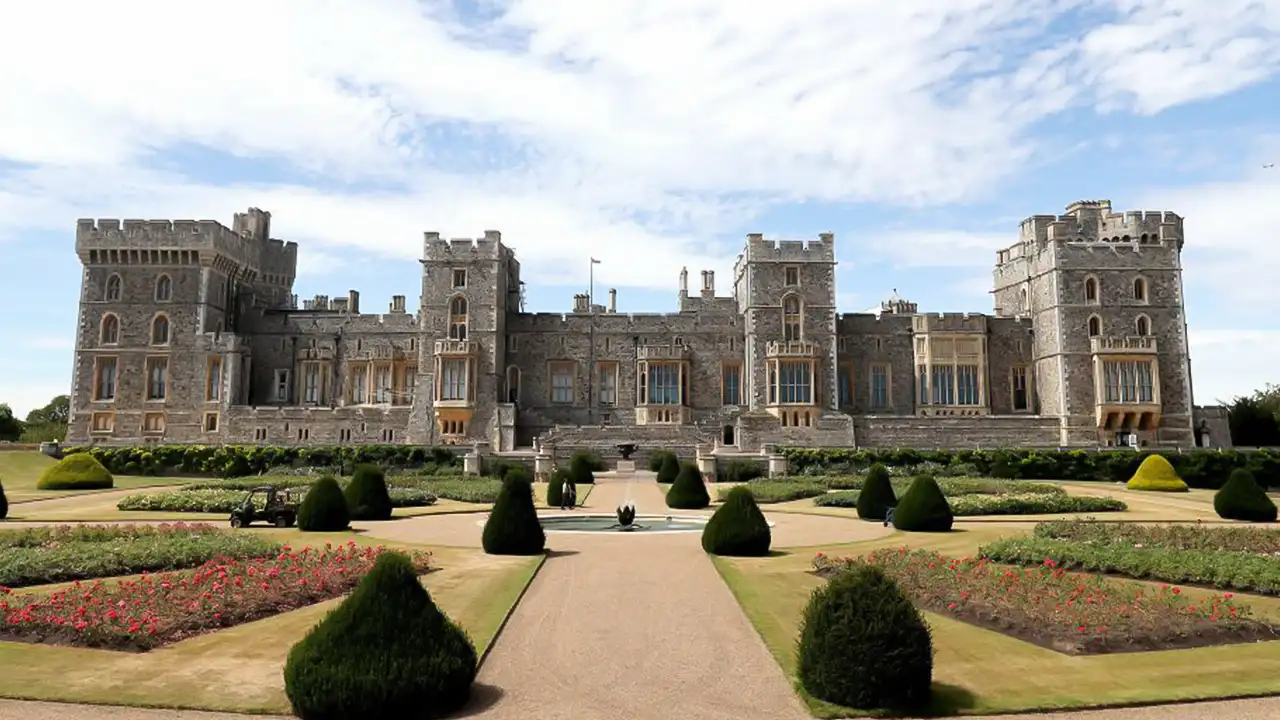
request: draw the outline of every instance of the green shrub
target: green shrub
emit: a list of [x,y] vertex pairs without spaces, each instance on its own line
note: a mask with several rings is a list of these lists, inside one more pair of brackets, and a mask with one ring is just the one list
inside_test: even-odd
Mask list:
[[893,514],[893,524],[896,529],[913,532],[946,532],[951,530],[954,518],[951,508],[933,476],[923,475],[916,478],[908,490],[899,500]]
[[778,503],[819,496],[826,494],[827,489],[824,484],[813,482],[802,483],[798,482],[776,482],[761,479],[752,481],[730,488],[719,488],[717,494],[719,500],[723,501],[727,499],[733,491],[739,488],[744,488],[753,495],[757,503]]
[[1012,494],[990,495],[980,494],[952,497],[947,500],[954,515],[958,517],[1006,515],[1032,515],[1070,513],[1121,512],[1127,510],[1127,504],[1117,498],[1061,495],[1057,494]]
[[879,568],[860,564],[837,574],[824,586],[814,591],[805,610],[797,653],[799,680],[804,689],[815,698],[856,709],[907,708],[923,706],[930,697],[933,663],[933,655],[930,631],[920,613],[892,579]]
[[734,459],[722,464],[717,463],[716,474],[716,481],[737,483],[750,481],[765,477],[767,473],[767,468],[763,462],[739,459]]
[[569,476],[574,484],[593,484],[595,480],[593,470],[602,463],[598,457],[593,454],[584,452],[577,452],[571,457],[568,469]]
[[662,458],[660,468],[657,472],[656,479],[658,483],[674,483],[681,470],[681,464],[674,453],[665,453]]
[[391,519],[393,505],[385,479],[385,474],[380,467],[370,464],[361,464],[356,467],[352,477],[344,489],[344,493],[352,520],[370,520],[379,521]]
[[506,474],[513,468],[519,467],[523,467],[523,463],[499,457],[488,458],[483,469],[483,474],[487,477],[495,478],[500,480],[505,478]]
[[113,473],[137,475],[188,475],[212,477],[240,477],[265,474],[281,467],[322,469],[321,474],[340,474],[341,468],[363,463],[373,463],[388,469],[440,469],[461,467],[461,459],[449,448],[430,448],[413,445],[359,445],[321,446],[149,445],[128,447],[70,447],[65,450],[68,454],[80,452],[91,454]]
[[[480,504],[490,504],[495,502],[501,491],[503,481],[490,478],[446,478],[437,477],[421,479],[407,486],[429,492],[441,498],[461,502]],[[527,482],[527,471],[517,471],[516,479]]]
[[682,463],[674,482],[666,495],[666,504],[672,509],[702,509],[708,507],[710,503],[710,497],[701,474],[696,465],[692,463]]
[[667,450],[654,450],[650,455],[648,461],[648,468],[650,472],[659,473],[662,469],[667,457],[669,456],[677,460],[677,473],[678,471],[678,459],[675,454]]
[[485,553],[500,555],[535,555],[544,552],[546,538],[534,506],[532,484],[519,478],[508,477],[504,483],[483,529],[482,542]]
[[730,556],[758,557],[767,555],[771,544],[771,530],[753,495],[746,487],[740,485],[730,490],[723,504],[715,512],[704,528],[702,535],[702,546],[705,552],[717,555]]
[[562,504],[563,496],[563,486],[569,477],[569,471],[563,468],[557,468],[549,478],[546,496],[546,502],[549,507],[558,507]]
[[1171,463],[1161,455],[1150,455],[1144,459],[1138,469],[1127,483],[1127,489],[1141,491],[1168,492],[1185,492],[1189,490],[1188,486],[1177,474]]
[[285,690],[295,714],[304,720],[332,720],[338,718],[411,718],[444,716],[459,709],[468,701],[478,666],[477,652],[466,634],[436,606],[406,556],[388,551],[379,556],[372,570],[363,578],[351,595],[314,627],[289,653],[284,669]]
[[53,465],[45,469],[38,482],[37,487],[42,490],[75,490],[106,489],[114,487],[114,481],[110,472],[97,460],[93,456],[83,453],[76,453],[67,456]]
[[1255,554],[1261,556],[1280,556],[1280,530],[1256,527],[1226,525],[1214,526],[1195,524],[1150,525],[1079,520],[1039,522],[1033,531],[1036,537],[1077,541],[1088,544],[1117,544],[1136,547],[1176,549]]
[[1277,507],[1275,503],[1257,483],[1252,474],[1248,470],[1236,469],[1231,474],[1228,480],[1216,493],[1214,499],[1214,509],[1221,518],[1254,522],[1275,522],[1277,518]]
[[868,472],[867,477],[858,497],[857,508],[859,517],[866,520],[884,521],[888,508],[895,506],[897,502],[889,473],[883,465],[878,463],[871,466]]
[[0,520],[6,519],[9,505],[4,490],[2,481],[0,484]]
[[861,491],[857,490],[841,490],[834,492],[830,492],[814,498],[814,506],[830,507],[857,508]]
[[349,527],[350,514],[345,497],[335,478],[325,477],[314,483],[304,498],[299,508],[297,520],[299,529],[305,532],[329,532],[345,530]]

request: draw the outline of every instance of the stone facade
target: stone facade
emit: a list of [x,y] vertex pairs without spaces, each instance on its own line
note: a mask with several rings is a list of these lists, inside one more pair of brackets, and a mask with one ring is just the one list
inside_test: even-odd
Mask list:
[[1023,222],[1017,243],[998,253],[994,275],[993,314],[925,314],[896,294],[875,313],[837,313],[835,298],[835,238],[829,233],[809,241],[776,241],[750,234],[733,270],[729,296],[718,296],[714,274],[705,270],[691,291],[687,270],[680,271],[677,313],[617,314],[613,289],[605,305],[579,294],[568,313],[524,313],[520,263],[496,231],[474,240],[451,240],[425,233],[420,301],[415,314],[395,295],[386,313],[362,313],[359,293],[299,301],[293,293],[298,246],[270,238],[270,214],[254,208],[236,215],[230,228],[211,221],[79,220],[75,245],[84,268],[78,320],[69,441],[78,443],[455,444],[502,452],[540,444],[554,454],[589,446],[613,456],[620,441],[682,452],[756,453],[772,445],[893,447],[1098,447],[1133,441],[1148,447],[1186,447],[1207,436],[1218,446],[1228,438],[1216,408],[1193,409],[1181,273],[1182,218],[1170,212],[1112,213],[1107,201],[1074,203],[1063,216],[1035,216]]

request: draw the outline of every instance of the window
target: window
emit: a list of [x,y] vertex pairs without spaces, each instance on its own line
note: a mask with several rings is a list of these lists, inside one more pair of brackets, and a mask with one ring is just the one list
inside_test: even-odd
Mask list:
[[468,304],[466,298],[459,296],[452,299],[449,306],[449,336],[450,340],[465,341],[467,338],[468,325],[467,320]]
[[648,369],[648,379],[646,403],[662,405],[680,405],[680,366],[673,364],[649,364]]
[[599,404],[603,406],[611,406],[616,404],[617,398],[618,365],[614,363],[600,363],[598,367],[599,386],[598,399]]
[[256,442],[264,442],[267,440],[268,434],[267,428],[260,427],[255,429],[254,437]]
[[303,369],[303,402],[309,404],[319,404],[321,401],[321,378],[319,365],[314,363],[307,363]]
[[568,362],[552,365],[552,393],[551,402],[557,404],[572,404],[574,400],[574,366]]
[[170,327],[168,318],[164,315],[157,315],[153,320],[151,330],[151,345],[165,345],[169,343],[170,337]]
[[939,405],[950,405],[955,404],[955,367],[950,365],[932,366],[931,382],[932,386],[932,404]]
[[1101,319],[1096,315],[1090,317],[1088,321],[1088,333],[1090,337],[1096,337],[1101,335]]
[[870,379],[871,391],[871,408],[876,409],[884,409],[889,407],[889,366],[882,364],[876,364],[871,367]]
[[172,281],[169,275],[163,274],[157,278],[155,289],[155,300],[158,302],[169,302],[172,297]]
[[403,389],[403,403],[407,404],[411,402],[414,390],[416,386],[416,380],[417,368],[410,366],[403,369],[402,387]]
[[274,398],[276,402],[287,403],[291,400],[292,392],[292,371],[288,369],[276,369],[274,373]]
[[148,358],[147,363],[147,381],[146,400],[153,401],[165,400],[167,396],[168,364],[168,358]]
[[99,357],[96,361],[96,365],[94,381],[94,400],[99,401],[115,400],[117,375],[117,359],[113,357]]
[[839,336],[837,342],[837,350],[842,353],[847,351],[847,338],[844,336]]
[[1091,303],[1097,303],[1099,298],[1098,289],[1098,281],[1092,277],[1088,277],[1085,282],[1085,301]]
[[351,441],[352,437],[352,430],[349,428],[343,428],[339,430],[339,443],[347,443]]
[[391,402],[392,392],[392,375],[391,366],[383,365],[375,368],[375,402],[379,404],[387,404]]
[[1113,403],[1154,403],[1154,387],[1151,361],[1142,360],[1140,361],[1108,361],[1103,363],[1104,389],[1104,402]]
[[1025,287],[1020,290],[1019,297],[1019,310],[1024,313],[1029,311],[1029,297],[1027,289]]
[[359,365],[352,368],[351,402],[358,405],[366,403],[368,398],[367,392],[368,382],[368,369],[366,365]]
[[119,337],[120,325],[118,317],[114,314],[108,313],[102,318],[100,330],[100,344],[105,345],[116,345],[119,341]]
[[166,422],[165,413],[154,412],[152,413],[145,413],[143,417],[143,432],[149,434],[159,434],[165,431]]
[[108,412],[95,412],[91,418],[91,432],[100,433],[109,433],[114,431],[114,413]]
[[979,369],[977,365],[958,365],[956,369],[957,379],[957,392],[956,405],[979,405]]
[[1133,296],[1136,301],[1147,302],[1147,284],[1145,279],[1141,278],[1137,278],[1134,282],[1133,291]]
[[203,428],[204,432],[209,433],[213,433],[218,431],[219,421],[219,414],[216,412],[209,412],[204,415]]
[[219,357],[214,357],[209,360],[207,373],[206,388],[206,401],[215,402],[221,400],[222,370],[222,359]]
[[466,431],[466,422],[462,420],[440,420],[441,433],[444,435],[465,435]]
[[1014,411],[1029,411],[1028,376],[1027,368],[1022,366],[1014,366],[1011,370],[1012,407]]
[[456,289],[467,288],[467,270],[459,268],[452,271],[452,287]]
[[381,431],[380,436],[381,442],[386,443],[390,443],[394,442],[394,429],[390,428],[385,428]]
[[519,402],[520,397],[521,377],[521,373],[519,367],[512,365],[507,368],[506,375],[506,401],[513,404]]
[[518,335],[507,335],[507,348],[509,352],[518,352],[519,346],[518,339]]
[[728,406],[741,405],[741,366],[737,363],[725,363],[722,368],[722,404]]
[[309,428],[297,428],[297,439],[299,442],[308,441],[310,436]]
[[788,286],[799,286],[799,266],[787,266],[784,271],[784,283]]
[[441,364],[441,386],[440,401],[465,401],[469,398],[468,389],[469,369],[467,359],[444,359]]
[[852,369],[846,365],[841,365],[838,370],[838,400],[840,406],[848,406],[853,404],[852,383]]
[[783,320],[784,340],[788,342],[798,342],[801,338],[802,319],[800,299],[795,295],[789,295],[784,298],[783,305]]
[[930,403],[928,365],[918,365],[918,372],[919,396],[919,404],[926,405]]
[[813,387],[812,378],[812,365],[807,361],[778,361],[770,366],[770,404],[812,404]]
[[1147,336],[1151,334],[1151,323],[1149,318],[1144,315],[1139,315],[1137,318],[1135,323],[1137,336]]
[[108,278],[105,289],[104,296],[104,301],[113,302],[121,300],[122,292],[122,282],[120,276],[113,274]]

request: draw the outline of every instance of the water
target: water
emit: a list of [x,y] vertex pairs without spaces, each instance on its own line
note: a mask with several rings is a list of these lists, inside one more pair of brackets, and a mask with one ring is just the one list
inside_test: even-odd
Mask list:
[[598,532],[617,533],[636,532],[640,533],[663,532],[701,532],[706,524],[707,518],[683,516],[651,516],[637,515],[630,529],[619,528],[616,515],[566,515],[558,516],[540,517],[540,521],[545,531],[552,532]]

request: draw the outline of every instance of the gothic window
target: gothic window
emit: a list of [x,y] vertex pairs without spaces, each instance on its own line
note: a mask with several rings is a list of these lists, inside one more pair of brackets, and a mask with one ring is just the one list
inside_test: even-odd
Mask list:
[[788,342],[797,342],[801,341],[802,321],[802,309],[799,297],[795,295],[787,295],[783,301],[783,320],[784,340]]
[[155,288],[155,300],[158,302],[170,302],[172,295],[172,282],[170,276],[166,274],[163,274],[158,277]]
[[122,292],[122,282],[120,276],[113,274],[108,278],[103,299],[109,302],[120,301]]
[[1147,302],[1147,284],[1145,279],[1141,278],[1137,278],[1134,282],[1133,291],[1133,296],[1135,300],[1142,302]]
[[1101,319],[1095,315],[1089,318],[1088,323],[1088,332],[1090,337],[1096,337],[1101,335]]
[[1151,334],[1151,326],[1150,319],[1144,315],[1139,315],[1137,318],[1135,323],[1137,336],[1147,336]]
[[151,344],[156,345],[165,345],[169,343],[170,339],[170,325],[167,316],[162,314],[156,316],[153,320],[151,330]]
[[1027,289],[1025,287],[1020,290],[1019,303],[1020,312],[1026,313],[1029,309],[1029,298]]
[[1085,284],[1085,301],[1091,303],[1096,303],[1099,301],[1098,282],[1096,278],[1091,277],[1086,279]]
[[468,306],[466,297],[458,296],[452,299],[449,306],[449,336],[451,340],[463,341],[467,340],[468,322],[467,318]]
[[119,341],[120,322],[117,316],[109,313],[103,316],[100,331],[100,344],[105,345],[116,345]]

